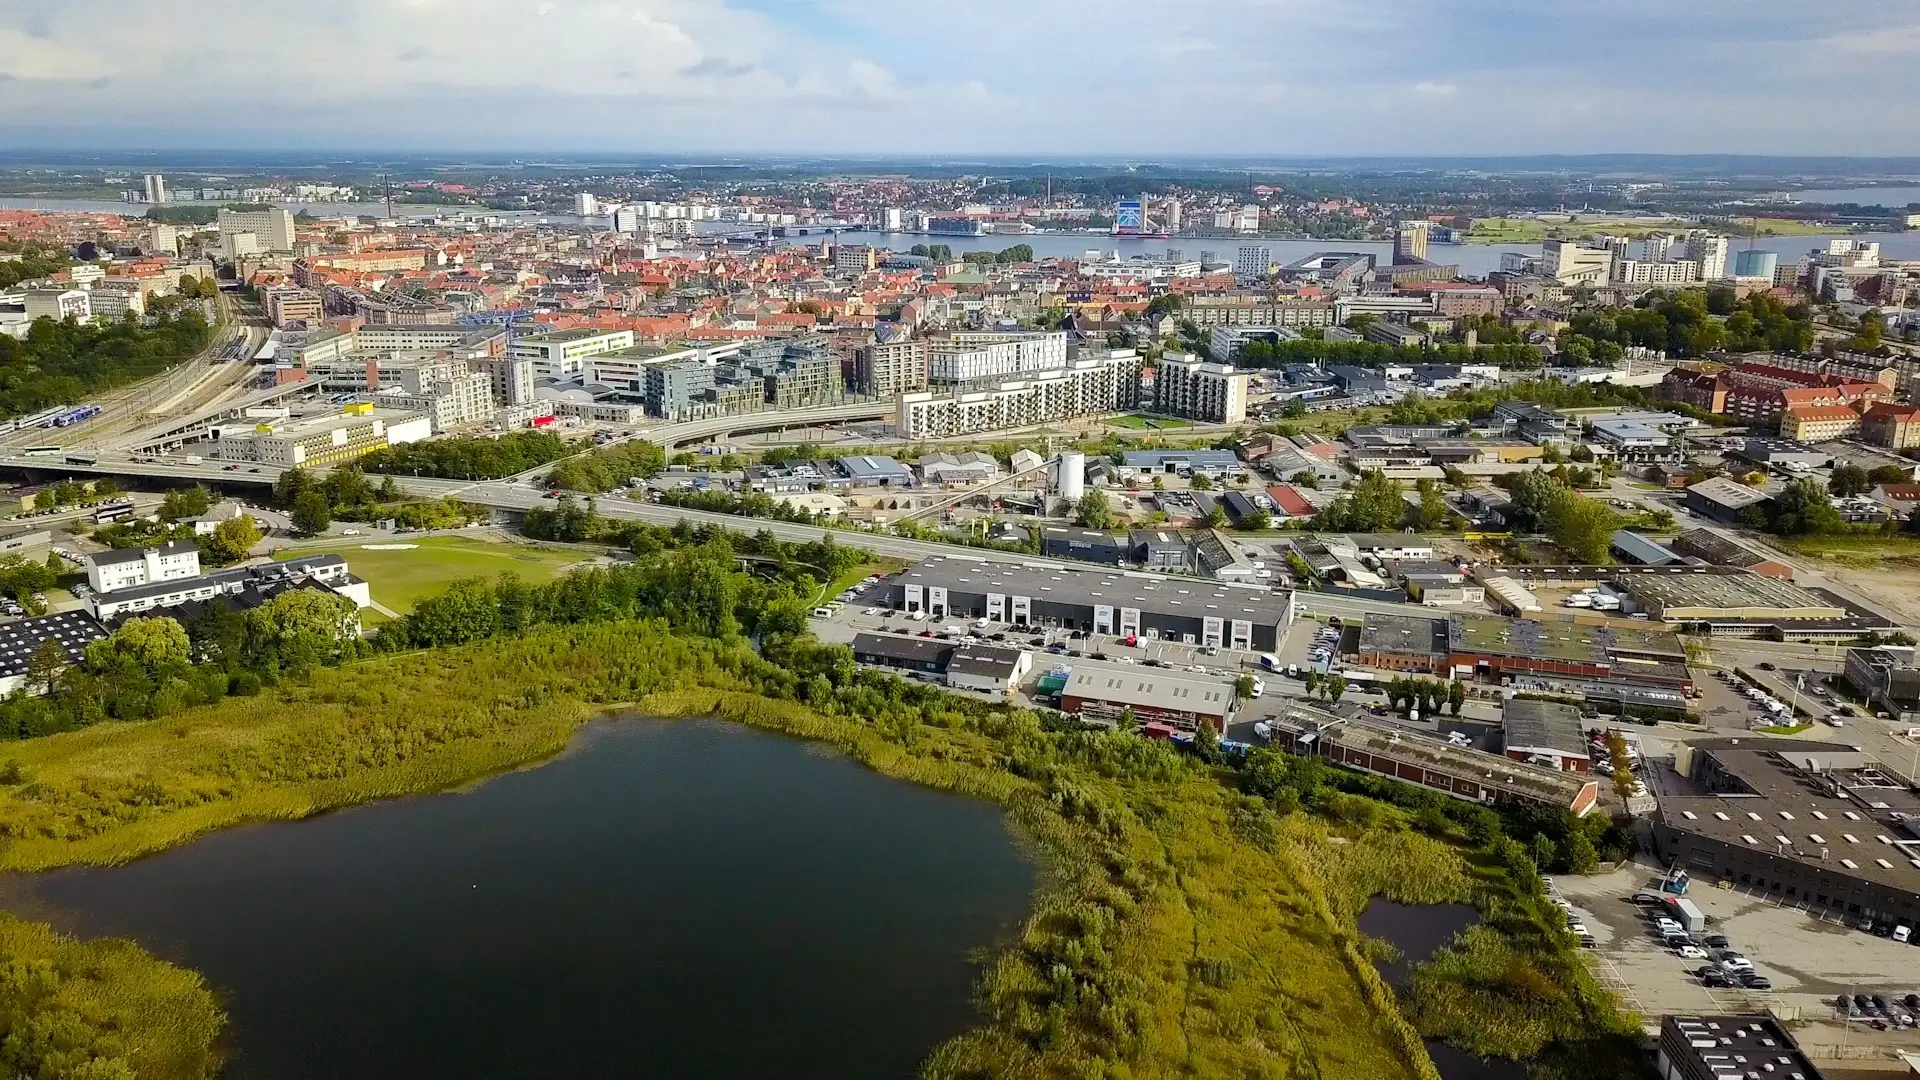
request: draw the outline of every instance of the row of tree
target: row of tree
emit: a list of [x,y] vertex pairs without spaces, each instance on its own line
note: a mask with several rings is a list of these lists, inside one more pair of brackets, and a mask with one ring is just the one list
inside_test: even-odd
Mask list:
[[597,493],[628,485],[635,479],[647,479],[660,473],[666,466],[666,456],[661,447],[644,439],[632,439],[614,445],[600,448],[557,462],[548,475],[548,486],[567,491]]
[[202,350],[210,340],[210,328],[199,311],[185,308],[145,324],[132,320],[103,323],[35,319],[23,340],[0,334],[0,415],[18,415],[60,405],[78,404],[91,395],[157,374]]
[[574,447],[556,433],[533,430],[511,432],[495,438],[459,437],[426,440],[376,450],[358,459],[361,470],[373,473],[466,480],[494,480],[524,472],[556,460],[573,451]]

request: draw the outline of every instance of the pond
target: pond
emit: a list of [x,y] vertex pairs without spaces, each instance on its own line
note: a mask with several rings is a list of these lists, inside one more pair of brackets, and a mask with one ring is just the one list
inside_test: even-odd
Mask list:
[[977,951],[1008,938],[1029,906],[1036,875],[993,805],[890,780],[822,747],[714,721],[633,720],[591,725],[559,759],[454,793],[376,803],[299,822],[243,826],[119,868],[68,870],[7,881],[8,905],[82,936],[123,935],[208,977],[231,1014],[228,1078],[249,1080],[603,1076],[893,1078],[910,1076],[934,1046],[971,1026]]
[[[1377,965],[1383,976],[1398,990],[1406,984],[1413,968],[1426,961],[1460,932],[1479,922],[1478,911],[1467,904],[1407,905],[1375,897],[1358,918],[1359,929],[1368,936],[1390,942],[1402,954],[1398,960]],[[1527,1067],[1517,1062],[1480,1058],[1435,1039],[1426,1040],[1427,1051],[1443,1080],[1527,1080]]]

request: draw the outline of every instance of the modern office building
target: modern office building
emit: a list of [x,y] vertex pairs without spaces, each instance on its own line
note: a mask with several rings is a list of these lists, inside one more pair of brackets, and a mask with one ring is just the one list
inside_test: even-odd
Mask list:
[[86,562],[88,584],[95,592],[109,592],[131,587],[195,577],[200,574],[199,548],[192,540],[180,540],[154,548],[138,549],[118,549],[88,555]]
[[252,249],[261,252],[293,252],[295,239],[295,226],[293,214],[284,208],[272,207],[255,211],[236,211],[224,208],[217,210],[216,223],[223,245],[227,244],[230,237],[252,234]]
[[1909,646],[1876,646],[1848,650],[1844,671],[1846,680],[1867,702],[1874,711],[1887,713],[1900,722],[1909,723],[1920,716],[1920,668],[1915,667],[1915,649]]
[[1071,559],[1120,567],[1130,561],[1127,544],[1112,534],[1104,531],[1073,528],[1052,527],[1041,530],[1041,555],[1051,558]]
[[600,215],[600,207],[598,199],[594,194],[585,192],[575,194],[574,207],[575,215],[581,217],[594,217]]
[[1295,615],[1293,594],[1259,587],[1129,572],[991,563],[945,556],[928,559],[885,582],[892,607],[941,615],[982,617],[1023,627],[1060,627],[1226,648],[1271,650]]
[[168,201],[164,175],[156,174],[144,174],[144,193],[146,202],[150,204],[162,204]]
[[1573,241],[1547,239],[1542,244],[1541,268],[1544,275],[1554,278],[1564,285],[1586,284],[1596,286],[1604,285],[1610,278],[1614,257],[1612,249],[1589,247]]
[[536,378],[567,379],[580,374],[587,357],[634,347],[635,341],[632,330],[607,330],[588,328],[575,328],[525,336],[511,342],[510,356],[532,361]]
[[1271,273],[1274,265],[1271,249],[1263,246],[1248,245],[1239,247],[1236,255],[1235,272],[1237,277],[1244,280],[1256,280],[1265,278]]
[[896,433],[906,439],[937,438],[1043,425],[1075,418],[1131,409],[1139,406],[1141,357],[1131,350],[1111,350],[1105,357],[1079,360],[1056,369],[1033,372],[1024,377],[972,390],[958,388],[900,394],[897,400]]
[[221,429],[213,443],[211,456],[225,461],[258,463],[283,467],[319,468],[348,461],[377,449],[424,439],[432,435],[432,420],[421,413],[376,408],[370,404],[351,404],[341,413],[262,423],[248,429]]
[[1067,336],[1064,332],[1025,333],[959,332],[927,341],[929,357],[928,376],[930,386],[955,386],[988,379],[1064,368],[1068,361]]
[[1216,424],[1238,424],[1246,419],[1249,373],[1235,371],[1230,364],[1212,363],[1187,354],[1167,354],[1156,367],[1154,385],[1154,411],[1167,415]]
[[261,290],[266,314],[275,327],[284,329],[292,324],[301,323],[315,326],[324,319],[325,313],[321,295],[310,290],[296,287],[270,287]]
[[1682,744],[1674,767],[1706,795],[1662,796],[1652,827],[1654,851],[1663,864],[1686,869],[1695,879],[1716,879],[1762,891],[1770,900],[1847,919],[1920,925],[1920,797],[1870,755],[1831,742],[1743,737]]

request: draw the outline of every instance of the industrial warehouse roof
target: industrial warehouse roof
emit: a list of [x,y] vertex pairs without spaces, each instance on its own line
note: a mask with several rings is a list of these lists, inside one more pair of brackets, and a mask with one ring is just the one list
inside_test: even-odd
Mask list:
[[1443,620],[1418,617],[1367,613],[1364,617],[1358,648],[1359,653],[1437,656],[1448,652]]
[[1203,469],[1231,470],[1243,467],[1237,455],[1232,451],[1220,450],[1138,450],[1121,453],[1121,464],[1125,467],[1135,469],[1150,469],[1161,468],[1171,461]]
[[1349,747],[1421,767],[1425,772],[1458,779],[1570,807],[1593,780],[1585,774],[1568,773],[1449,743],[1358,717],[1336,719],[1332,715],[1306,709],[1294,709],[1267,721],[1277,727],[1301,733],[1313,733],[1317,741],[1337,747]]
[[836,459],[836,463],[846,476],[857,481],[868,479],[889,479],[904,478],[910,482],[913,474],[908,467],[890,456],[863,455]]
[[1012,679],[1019,663],[1023,650],[979,645],[963,645],[956,650],[946,666],[949,673],[967,674],[988,676],[1005,681]]
[[1713,564],[1739,568],[1746,568],[1775,560],[1725,534],[1707,528],[1698,528],[1682,532],[1673,543],[1685,547]]
[[1658,566],[1680,561],[1680,557],[1658,544],[1631,531],[1622,529],[1614,532],[1611,539],[1611,546],[1636,562],[1641,564]]
[[1231,711],[1235,692],[1232,682],[1219,678],[1135,665],[1096,661],[1073,661],[1067,682],[1061,691],[1061,696],[1096,700],[1120,705],[1212,715],[1225,715]]
[[860,632],[855,637],[850,647],[856,656],[877,656],[896,660],[932,663],[943,667],[955,646],[952,641],[936,638],[924,638],[912,635]]
[[1204,618],[1242,619],[1272,625],[1288,618],[1291,596],[1262,587],[1227,584],[1199,579],[1093,568],[1068,568],[1037,564],[992,563],[955,556],[940,556],[925,560],[892,579],[892,584],[945,588],[955,592],[1028,596],[1036,602],[1137,608],[1162,615]]
[[1709,754],[1730,781],[1725,794],[1661,798],[1658,819],[1669,827],[1741,847],[1793,859],[1836,874],[1842,873],[1920,894],[1920,832],[1912,828],[1920,812],[1920,800],[1880,769],[1874,758],[1834,744],[1794,739],[1739,738],[1703,741],[1688,747],[1693,754]]
[[1736,511],[1768,500],[1769,496],[1757,489],[1745,486],[1724,477],[1711,477],[1693,485],[1686,489],[1689,494],[1696,494],[1726,508]]
[[1750,573],[1709,573],[1700,568],[1670,568],[1668,572],[1630,575],[1622,581],[1639,602],[1657,607],[1667,621],[1718,617],[1741,618],[1836,619],[1848,616],[1848,609],[1789,582]]
[[1572,755],[1586,756],[1587,742],[1582,728],[1578,709],[1564,703],[1515,697],[1503,702],[1502,723],[1506,749],[1548,749]]

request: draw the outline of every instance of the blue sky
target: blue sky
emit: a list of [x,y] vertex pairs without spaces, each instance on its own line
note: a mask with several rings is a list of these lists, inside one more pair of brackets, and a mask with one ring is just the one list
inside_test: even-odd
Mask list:
[[185,7],[134,0],[0,0],[0,146],[350,148],[680,152],[1220,155],[1672,152],[1903,155],[1920,150],[1920,5],[1794,0],[1266,0],[966,0],[328,0],[195,0]]

